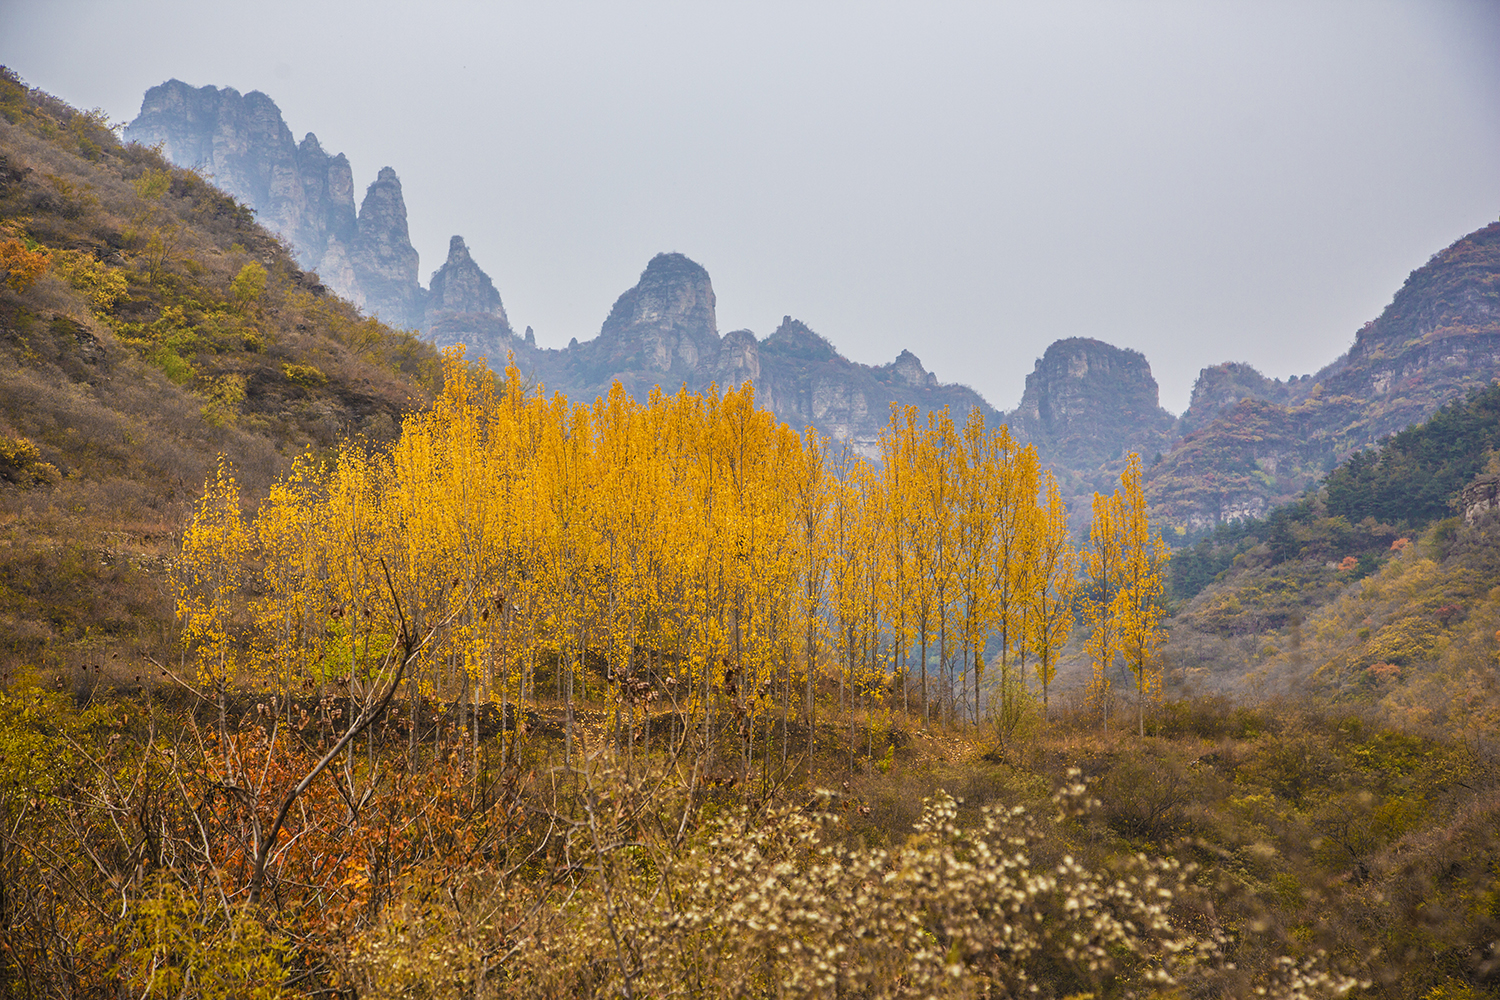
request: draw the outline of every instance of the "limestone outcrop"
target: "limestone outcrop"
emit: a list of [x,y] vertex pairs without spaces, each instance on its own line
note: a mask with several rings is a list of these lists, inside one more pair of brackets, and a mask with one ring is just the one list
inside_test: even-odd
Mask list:
[[1070,338],[1052,343],[1027,378],[1019,407],[1007,417],[1017,439],[1034,444],[1044,461],[1060,473],[1077,473],[1079,486],[1102,485],[1122,468],[1130,452],[1140,453],[1146,461],[1170,447],[1174,417],[1160,406],[1158,387],[1146,358],[1137,351],[1119,348],[1092,338]]
[[410,241],[405,204],[399,179],[392,167],[384,167],[368,188],[360,208],[356,238],[349,255],[360,297],[356,301],[362,308],[393,326],[419,327],[424,316],[424,294],[418,282],[419,256]]
[[[1158,516],[1196,533],[1244,516],[1261,516],[1312,486],[1347,456],[1428,417],[1462,392],[1489,385],[1500,373],[1500,223],[1495,222],[1455,242],[1412,273],[1386,309],[1358,332],[1351,350],[1315,374],[1281,382],[1262,379],[1247,366],[1204,369],[1180,431],[1183,435],[1163,464],[1148,473],[1147,493]],[[1211,419],[1189,421],[1197,410]]]
[[[457,234],[451,238],[447,260],[432,276],[426,296],[424,330],[428,339],[439,346],[464,346],[468,358],[485,358],[497,369],[504,365],[508,351],[516,349],[514,333],[507,318],[500,295],[492,280],[473,259],[463,238]],[[533,334],[530,339],[533,349],[536,343]]]
[[174,164],[203,171],[216,185],[256,211],[259,221],[288,241],[300,266],[317,272],[325,286],[396,326],[417,327],[423,322],[422,293],[417,281],[417,253],[410,241],[399,181],[391,167],[383,168],[356,215],[352,169],[344,154],[328,155],[312,132],[296,143],[274,100],[257,90],[243,95],[232,88],[192,87],[175,79],[147,91],[139,114],[125,129],[126,140],[149,145],[161,143],[163,154]]
[[619,297],[596,338],[558,350],[536,350],[533,341],[510,338],[509,345],[524,373],[583,402],[607,393],[616,380],[634,397],[644,401],[658,385],[662,391],[723,389],[752,382],[758,403],[795,427],[813,426],[836,442],[845,443],[863,455],[875,457],[879,433],[888,424],[892,405],[915,405],[924,411],[949,407],[959,421],[976,405],[992,419],[999,416],[977,393],[965,386],[939,383],[909,350],[886,366],[864,366],[842,356],[829,341],[789,315],[764,341],[747,329],[718,335],[714,293],[708,271],[682,254],[659,254],[648,263],[638,283]]

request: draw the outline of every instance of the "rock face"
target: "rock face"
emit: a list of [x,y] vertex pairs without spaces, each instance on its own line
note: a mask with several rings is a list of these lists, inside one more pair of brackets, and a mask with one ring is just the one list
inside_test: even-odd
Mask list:
[[321,276],[338,290],[340,279],[347,279],[347,249],[357,240],[358,224],[354,206],[352,170],[346,157],[341,153],[331,157],[323,150],[315,135],[309,132],[297,148],[297,170],[303,189],[303,207],[286,222],[291,231],[287,234],[294,248],[305,248],[308,259],[304,265],[312,269],[330,271]]
[[421,292],[417,282],[417,254],[410,242],[399,181],[389,166],[381,171],[356,217],[352,169],[343,154],[329,156],[311,132],[297,145],[276,104],[260,91],[243,95],[231,88],[194,88],[176,79],[148,90],[139,115],[124,130],[127,141],[161,145],[165,156],[176,165],[204,170],[218,186],[255,210],[261,222],[288,240],[301,267],[316,271],[329,288],[397,326],[419,326],[423,320]]
[[305,234],[304,220],[317,215],[308,203],[309,185],[303,183],[297,146],[275,103],[262,92],[243,95],[231,88],[193,88],[175,79],[147,91],[138,117],[126,127],[125,139],[147,145],[160,142],[168,159],[179,165],[201,169],[210,175],[216,184],[255,209],[261,222],[295,242]]
[[1035,444],[1040,456],[1067,482],[1066,473],[1073,473],[1079,488],[1116,476],[1131,451],[1140,454],[1147,462],[1170,446],[1174,418],[1160,406],[1158,387],[1144,356],[1134,350],[1123,349],[1089,338],[1072,338],[1052,343],[1027,379],[1020,406],[1008,418],[1017,439]]
[[410,242],[405,205],[399,179],[392,168],[384,166],[369,187],[360,208],[357,235],[349,255],[359,294],[355,301],[367,311],[393,326],[408,327],[420,326],[423,318],[423,293],[418,282],[419,256]]
[[1470,484],[1464,488],[1460,496],[1459,507],[1463,510],[1466,523],[1472,526],[1491,513],[1500,509],[1500,476],[1485,475],[1477,478]]
[[1381,316],[1360,330],[1350,351],[1315,375],[1282,383],[1264,379],[1247,366],[1221,366],[1203,371],[1181,429],[1186,435],[1162,464],[1148,472],[1147,492],[1157,515],[1196,533],[1244,516],[1258,517],[1298,495],[1348,455],[1427,417],[1462,391],[1487,385],[1500,375],[1500,223],[1494,223],[1459,240],[1412,273]]
[[1424,266],[1412,272],[1383,314],[1358,332],[1355,343],[1343,360],[1318,375],[1326,397],[1348,396],[1365,402],[1366,414],[1350,433],[1371,442],[1423,419],[1460,391],[1488,384],[1500,373],[1500,225],[1497,221],[1465,237],[1432,257]]
[[711,373],[721,348],[716,324],[715,297],[707,271],[680,253],[663,253],[652,258],[636,285],[618,297],[595,340],[579,345],[577,363],[572,370],[584,380],[580,397],[587,400],[606,393],[617,377],[627,391],[643,400],[655,384],[670,392],[684,383],[695,389],[712,380]]
[[975,391],[958,385],[941,385],[909,351],[887,366],[873,367],[848,361],[827,340],[790,316],[764,341],[747,329],[718,335],[713,288],[707,271],[689,258],[676,254],[657,254],[648,264],[637,285],[620,295],[596,338],[561,350],[537,350],[532,338],[507,340],[519,366],[532,378],[583,402],[607,393],[616,379],[634,397],[644,402],[656,386],[669,394],[684,386],[693,392],[752,383],[758,402],[795,427],[814,426],[829,437],[873,458],[877,439],[890,418],[890,405],[916,405],[924,410],[951,407],[958,418],[977,405],[991,420],[999,416]]
[[1257,399],[1285,405],[1293,405],[1303,400],[1314,384],[1311,376],[1292,377],[1285,381],[1268,378],[1246,363],[1228,362],[1202,369],[1194,385],[1189,407],[1177,423],[1176,434],[1183,436],[1207,426],[1221,414],[1245,399]]
[[447,261],[432,275],[426,298],[424,329],[428,338],[438,346],[463,345],[469,358],[486,358],[496,369],[504,366],[507,351],[514,348],[514,333],[507,318],[499,293],[490,277],[475,263],[462,237],[457,235],[451,238]]
[[461,235],[451,237],[447,260],[431,277],[427,297],[427,310],[429,315],[438,313],[481,314],[497,316],[508,325],[500,295],[492,280],[474,261]]

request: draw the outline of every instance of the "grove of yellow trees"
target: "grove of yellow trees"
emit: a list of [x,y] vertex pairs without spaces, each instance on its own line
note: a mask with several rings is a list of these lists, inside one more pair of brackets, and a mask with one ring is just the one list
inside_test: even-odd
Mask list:
[[1090,628],[1098,689],[1107,689],[1111,670],[1129,668],[1142,707],[1153,686],[1163,548],[1148,537],[1136,459],[1113,498],[1097,497],[1091,545],[1075,554],[1058,486],[1033,451],[975,412],[958,428],[948,414],[894,408],[875,464],[756,408],[752,386],[705,394],[654,394],[642,405],[618,387],[589,406],[526,389],[514,368],[499,377],[449,357],[445,391],[429,411],[408,416],[397,444],[380,453],[349,442],[332,458],[305,457],[274,487],[247,531],[237,525],[225,469],[211,486],[186,539],[182,604],[204,683],[222,682],[234,655],[224,628],[252,535],[260,570],[241,658],[287,694],[331,687],[369,693],[405,669],[402,699],[415,715],[423,698],[467,706],[494,705],[507,721],[505,748],[523,738],[528,711],[546,703],[562,713],[567,753],[579,752],[575,706],[608,706],[604,738],[626,758],[656,746],[735,746],[740,780],[749,778],[759,752],[768,764],[811,747],[820,714],[855,725],[898,708],[952,723],[1015,720],[1036,686],[1044,706],[1078,606]]

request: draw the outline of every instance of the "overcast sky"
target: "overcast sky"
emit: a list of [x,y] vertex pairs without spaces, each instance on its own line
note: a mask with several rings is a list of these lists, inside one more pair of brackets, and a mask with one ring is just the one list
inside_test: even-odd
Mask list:
[[1170,411],[1183,410],[1200,367],[1243,360],[1276,377],[1312,372],[1337,356],[1430,254],[1500,216],[1500,2],[1226,2],[848,3],[382,3],[0,0],[0,59],[34,87],[124,121],[137,115],[145,89],[171,78],[270,94],[298,140],[308,131],[352,161],[358,197],[385,164],[400,174],[424,285],[458,232],[497,285],[516,329],[531,325],[544,347],[590,338],[654,252],[680,250],[713,276],[721,332],[746,326],[763,338],[791,313],[856,360],[881,365],[909,347],[943,380],[970,383],[1000,409],[1014,408],[1036,359],[1056,338],[1086,335],[1145,353]]

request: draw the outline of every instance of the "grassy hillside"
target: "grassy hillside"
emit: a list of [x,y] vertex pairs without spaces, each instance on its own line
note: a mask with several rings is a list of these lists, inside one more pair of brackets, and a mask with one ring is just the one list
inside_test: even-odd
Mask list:
[[1493,733],[1500,716],[1496,670],[1500,563],[1494,556],[1495,515],[1462,509],[1461,492],[1475,479],[1500,470],[1500,391],[1499,383],[1444,407],[1428,422],[1391,436],[1380,449],[1357,454],[1330,474],[1322,488],[1258,521],[1250,520],[1222,529],[1175,556],[1169,590],[1178,603],[1167,654],[1184,682],[1216,687],[1264,684],[1315,690],[1340,703],[1379,704],[1394,718],[1447,731]]
[[169,651],[172,611],[161,572],[218,453],[228,454],[252,498],[262,494],[297,453],[325,451],[347,434],[389,440],[409,407],[423,404],[440,368],[434,351],[411,336],[365,320],[294,266],[287,249],[256,224],[252,214],[192,173],[169,166],[154,150],[121,144],[101,114],[73,110],[2,71],[0,77],[0,352],[0,672],[25,662],[75,674],[85,665],[139,652],[159,656]]

